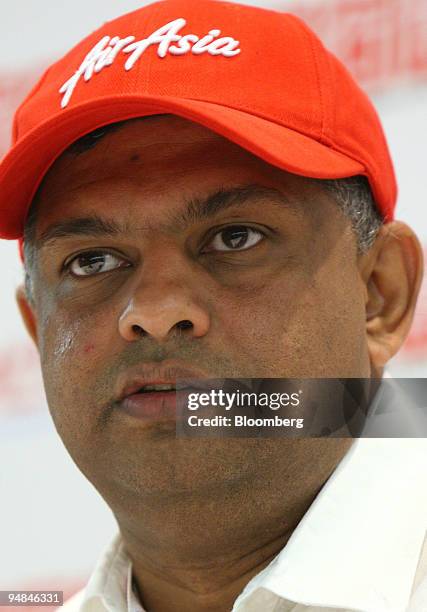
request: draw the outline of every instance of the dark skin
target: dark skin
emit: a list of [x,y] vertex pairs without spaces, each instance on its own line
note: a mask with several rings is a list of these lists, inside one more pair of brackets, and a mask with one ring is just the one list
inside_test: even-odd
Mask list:
[[[144,607],[152,612],[226,612],[246,584],[280,552],[311,503],[352,443],[350,439],[177,439],[171,423],[143,423],[114,409],[117,389],[129,373],[141,372],[155,376],[166,371],[179,376],[183,367],[202,377],[381,377],[385,365],[399,349],[409,331],[423,272],[421,246],[411,229],[400,221],[385,225],[370,252],[359,256],[351,226],[329,194],[319,184],[271,166],[209,130],[177,117],[164,116],[131,122],[103,139],[95,148],[77,156],[65,153],[49,171],[38,196],[36,259],[33,272],[34,301],[29,301],[22,286],[18,291],[18,303],[27,329],[38,346],[49,405],[57,430],[78,467],[97,488],[114,513],[133,564],[134,574]],[[40,238],[60,222],[95,216],[115,226],[112,232],[58,235],[43,243]],[[231,204],[203,216],[194,213],[213,192],[251,186]],[[102,268],[97,274],[81,276],[83,260],[63,269],[79,253],[90,250],[104,253]],[[245,248],[229,248],[223,229],[235,225],[249,227]],[[193,214],[182,217],[191,199]]]

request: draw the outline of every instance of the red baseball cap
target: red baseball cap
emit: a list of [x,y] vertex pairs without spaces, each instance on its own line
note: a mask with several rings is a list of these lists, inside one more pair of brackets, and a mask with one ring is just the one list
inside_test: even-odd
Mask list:
[[323,45],[314,33],[298,18],[289,14],[214,0],[164,0],[144,7],[105,24],[86,38],[47,70],[16,112],[13,127],[13,145],[0,164],[0,237],[8,239],[22,238],[26,214],[38,187],[49,168],[62,152],[75,141],[98,127],[121,120],[162,113],[171,113],[204,125],[270,163],[291,173],[319,179],[336,179],[362,174],[368,178],[378,207],[386,221],[393,220],[397,191],[392,161],[378,116],[372,104],[344,67]]

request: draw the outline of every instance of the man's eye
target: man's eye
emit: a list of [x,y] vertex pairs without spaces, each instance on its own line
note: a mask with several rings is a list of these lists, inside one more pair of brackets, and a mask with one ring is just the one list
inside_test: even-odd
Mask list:
[[256,245],[264,238],[264,234],[257,230],[246,226],[231,226],[218,232],[208,246],[208,251],[234,251],[245,250]]
[[69,262],[66,266],[73,275],[80,277],[97,275],[98,274],[111,271],[118,268],[126,266],[127,262],[115,255],[103,252],[88,252],[79,255]]

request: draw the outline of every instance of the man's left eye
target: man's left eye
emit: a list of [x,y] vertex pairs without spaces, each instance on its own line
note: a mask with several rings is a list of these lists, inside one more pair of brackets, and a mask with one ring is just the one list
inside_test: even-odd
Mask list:
[[87,252],[79,255],[69,262],[66,266],[74,276],[82,277],[93,276],[102,273],[111,271],[128,265],[123,259],[110,253],[102,252]]
[[211,241],[208,246],[208,251],[237,251],[249,249],[259,243],[264,238],[264,234],[258,230],[247,226],[230,226],[218,232]]

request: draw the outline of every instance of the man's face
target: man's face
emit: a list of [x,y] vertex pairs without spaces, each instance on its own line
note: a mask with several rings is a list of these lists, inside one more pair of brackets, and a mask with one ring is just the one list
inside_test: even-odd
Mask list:
[[[214,487],[241,477],[256,478],[257,471],[289,464],[290,451],[305,465],[322,446],[306,440],[177,440],[174,428],[164,423],[147,424],[120,411],[116,400],[137,376],[160,380],[163,376],[224,377],[369,377],[371,373],[366,340],[365,290],[359,273],[355,239],[350,224],[321,185],[275,168],[205,128],[176,117],[165,116],[130,122],[102,139],[96,147],[78,155],[64,154],[55,164],[44,181],[38,200],[36,260],[34,283],[38,343],[49,406],[59,434],[82,471],[114,505],[121,491],[168,493],[192,487]],[[332,466],[342,455],[350,442],[328,440]]]

